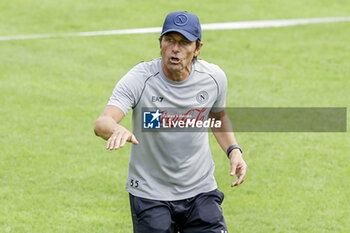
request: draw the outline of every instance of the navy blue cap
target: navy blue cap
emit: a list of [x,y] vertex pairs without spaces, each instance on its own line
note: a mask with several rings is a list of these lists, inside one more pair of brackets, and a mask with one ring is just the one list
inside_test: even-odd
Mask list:
[[168,14],[163,25],[161,36],[169,32],[177,32],[181,34],[190,41],[196,41],[197,39],[201,40],[201,26],[199,20],[199,18],[195,15],[186,11],[176,11]]

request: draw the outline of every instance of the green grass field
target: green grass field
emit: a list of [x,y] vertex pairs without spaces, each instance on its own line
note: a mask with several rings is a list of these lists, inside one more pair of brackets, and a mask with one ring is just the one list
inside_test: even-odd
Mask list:
[[[61,38],[15,41],[0,41],[0,232],[109,232],[128,233],[132,231],[128,194],[124,189],[127,174],[129,146],[119,151],[105,151],[105,141],[94,136],[93,125],[107,102],[116,83],[131,67],[140,61],[147,61],[159,56],[158,34]],[[229,162],[211,134],[211,145],[216,165],[216,176],[219,187],[225,194],[223,208],[229,232],[316,232],[350,232],[350,182],[350,133],[239,133],[235,135],[245,151],[244,156],[249,168],[245,183],[234,189],[230,188]],[[333,23],[277,28],[202,32],[204,44],[200,58],[220,65],[225,71],[229,80],[228,107],[350,107],[350,23]],[[198,14],[202,23],[251,20],[349,16],[350,5],[349,1],[294,1],[278,0],[264,1],[173,1],[114,1],[110,0],[92,1],[6,0],[0,2],[0,36],[34,34],[75,32],[161,26],[166,14],[174,10],[187,10]],[[131,127],[130,113],[122,122],[123,126]]]

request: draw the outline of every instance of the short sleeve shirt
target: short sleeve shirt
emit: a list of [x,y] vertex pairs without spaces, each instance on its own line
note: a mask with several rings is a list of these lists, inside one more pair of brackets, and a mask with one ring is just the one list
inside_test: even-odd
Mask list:
[[142,62],[131,69],[117,84],[108,103],[119,108],[126,114],[133,108],[132,125],[134,134],[139,141],[139,145],[131,145],[130,159],[126,187],[127,191],[136,196],[151,199],[169,201],[179,200],[189,198],[203,192],[208,192],[218,187],[214,175],[215,167],[209,145],[208,131],[184,132],[171,132],[157,131],[147,132],[143,130],[144,124],[145,108],[151,108],[161,110],[171,108],[183,108],[206,115],[211,111],[220,112],[225,106],[227,87],[227,79],[225,74],[218,66],[202,60],[196,61],[192,66],[191,73],[184,81],[176,82],[169,79],[163,73],[161,64],[162,60],[161,58],[146,62]]

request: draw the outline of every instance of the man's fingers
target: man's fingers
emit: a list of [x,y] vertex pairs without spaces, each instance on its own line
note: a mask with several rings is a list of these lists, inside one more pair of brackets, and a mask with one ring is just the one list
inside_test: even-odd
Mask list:
[[120,143],[119,147],[121,148],[122,147],[126,144],[127,141],[132,143],[135,144],[139,144],[139,143],[136,138],[133,134],[129,135],[131,136],[125,135],[120,139]]
[[139,145],[139,143],[135,136],[132,134],[130,138],[130,140],[127,140],[130,142],[137,145],[138,143]]
[[247,166],[245,165],[246,166],[242,165],[244,166],[240,168],[237,169],[239,169],[237,174],[238,178],[236,181],[231,184],[231,188],[232,187],[239,185],[243,183],[245,179],[247,170]]
[[112,147],[112,151],[114,149],[118,149],[122,139],[123,138],[119,135],[118,135],[115,140],[115,144],[113,149]]
[[245,176],[241,176],[239,177],[238,178],[235,182],[234,181],[231,185],[231,187],[233,187],[239,185],[244,182],[244,180]]
[[108,150],[112,150],[114,147],[115,141],[115,137],[113,136],[109,138],[107,148]]
[[116,150],[122,147],[124,147],[127,141],[132,143],[135,144],[139,144],[139,143],[136,138],[133,134],[129,135],[130,134],[123,134],[125,135],[118,134],[117,136],[113,135],[108,139],[106,148],[107,150],[111,150],[115,149]]
[[233,176],[236,174],[237,163],[233,162],[231,164],[231,168],[230,175]]
[[245,174],[242,174],[238,177],[237,184],[239,184],[243,183],[245,178]]
[[120,148],[124,147],[125,143],[126,144],[128,137],[127,136],[123,136],[121,139]]
[[110,137],[107,141],[106,149],[108,150],[111,142],[111,138]]
[[231,187],[234,187],[239,185],[243,183],[245,181],[243,180],[239,179],[237,180],[231,184]]

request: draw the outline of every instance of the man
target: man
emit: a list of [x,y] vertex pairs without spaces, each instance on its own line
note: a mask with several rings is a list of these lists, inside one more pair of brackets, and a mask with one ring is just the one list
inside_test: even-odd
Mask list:
[[[163,117],[167,108],[190,109],[191,113],[199,113],[221,121],[221,129],[211,128],[219,144],[229,157],[231,166],[231,176],[237,175],[238,179],[230,185],[233,187],[244,182],[247,166],[242,157],[242,149],[238,146],[233,133],[231,123],[224,110],[227,85],[227,80],[223,71],[216,65],[197,59],[203,44],[201,40],[201,27],[197,16],[186,11],[169,13],[165,20],[160,38],[161,58],[146,62],[140,63],[131,69],[117,84],[107,105],[95,124],[95,134],[107,140],[107,150],[121,149],[127,142],[132,142],[126,190],[129,192],[134,232],[139,233],[191,233],[228,232],[223,216],[221,206],[224,197],[223,193],[217,190],[217,186],[214,176],[214,164],[209,146],[208,131],[177,131],[173,132],[154,129],[151,133],[146,131],[145,117],[151,112],[145,111],[145,107],[157,108],[157,112],[152,112],[151,121],[156,121]],[[133,132],[118,124],[132,107],[133,109]]]

